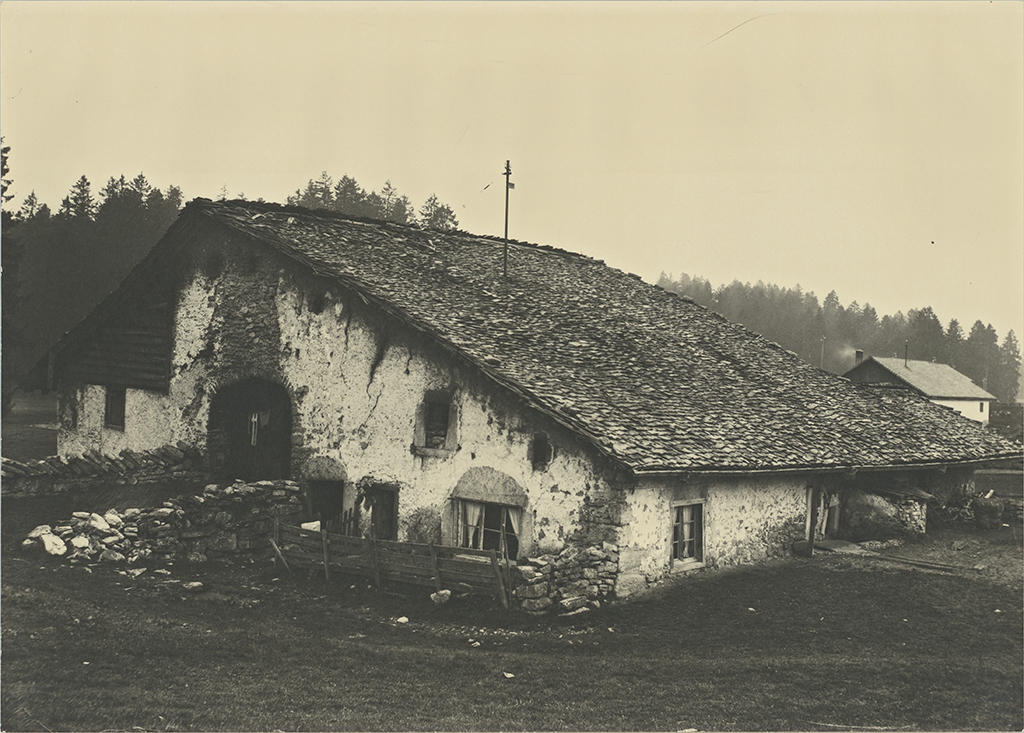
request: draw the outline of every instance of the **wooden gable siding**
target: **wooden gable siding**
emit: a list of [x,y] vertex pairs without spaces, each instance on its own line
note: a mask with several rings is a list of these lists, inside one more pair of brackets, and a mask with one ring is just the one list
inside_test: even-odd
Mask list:
[[167,393],[169,387],[173,341],[173,309],[170,302],[166,301],[135,310],[129,306],[98,327],[89,339],[62,355],[63,368],[61,372],[64,379],[84,384],[119,385]]

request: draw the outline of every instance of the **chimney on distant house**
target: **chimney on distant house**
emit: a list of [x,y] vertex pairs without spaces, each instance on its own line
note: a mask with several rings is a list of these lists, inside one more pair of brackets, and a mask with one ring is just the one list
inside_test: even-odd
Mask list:
[[855,366],[861,364],[864,360],[864,351],[858,348],[855,352]]

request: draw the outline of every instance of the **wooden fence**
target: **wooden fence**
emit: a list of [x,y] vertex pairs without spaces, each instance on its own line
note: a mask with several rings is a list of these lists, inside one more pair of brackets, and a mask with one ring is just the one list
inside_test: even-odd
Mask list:
[[387,581],[473,594],[495,596],[506,609],[510,605],[511,571],[509,562],[499,558],[494,550],[481,550],[348,536],[327,531],[310,530],[276,519],[271,530],[271,544],[278,557],[287,566],[322,566],[325,578],[329,579],[332,570],[372,578],[379,591]]

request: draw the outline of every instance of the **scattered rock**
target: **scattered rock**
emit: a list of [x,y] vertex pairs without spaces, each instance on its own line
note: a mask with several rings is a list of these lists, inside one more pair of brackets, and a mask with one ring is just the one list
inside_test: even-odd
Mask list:
[[443,605],[451,599],[451,590],[444,589],[430,594],[430,598],[433,603],[438,606]]
[[108,548],[102,551],[99,556],[99,560],[102,562],[108,562],[121,563],[125,562],[125,557],[121,552]]
[[80,534],[73,537],[70,541],[71,546],[76,549],[84,549],[90,546],[89,538],[85,534]]
[[50,555],[54,555],[58,556],[63,555],[67,552],[67,548],[63,540],[52,534],[44,534],[38,538],[42,543],[43,548],[45,552]]
[[48,534],[52,534],[51,526],[44,524],[36,527],[28,533],[27,538],[30,539],[35,539]]
[[202,582],[196,581],[191,581],[182,584],[182,588],[190,592],[198,592],[203,590],[204,586]]
[[403,616],[396,618],[396,623],[401,624],[407,624],[409,621],[408,617],[404,616]]
[[98,514],[92,513],[89,517],[89,525],[95,529],[103,531],[110,529],[110,526],[104,518]]

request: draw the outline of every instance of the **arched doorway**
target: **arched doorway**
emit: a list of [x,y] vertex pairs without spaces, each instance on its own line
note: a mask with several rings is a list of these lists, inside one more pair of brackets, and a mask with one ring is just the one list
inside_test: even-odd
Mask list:
[[241,478],[247,480],[286,478],[290,474],[292,414],[290,399],[287,392],[281,385],[263,379],[248,379],[231,385],[217,392],[212,399],[208,429],[208,443],[213,470],[225,478]]

